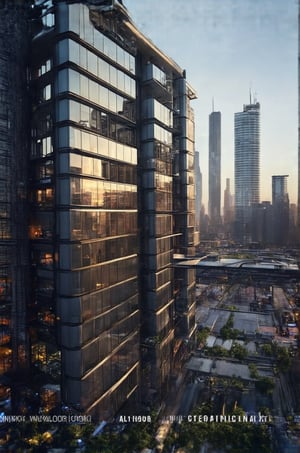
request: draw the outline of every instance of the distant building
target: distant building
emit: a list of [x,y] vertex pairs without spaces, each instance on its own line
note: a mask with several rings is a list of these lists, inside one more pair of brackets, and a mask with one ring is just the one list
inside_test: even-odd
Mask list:
[[200,168],[200,156],[198,151],[196,151],[195,154],[195,224],[198,228],[199,230],[200,226],[200,217],[202,202],[202,174]]
[[251,220],[250,224],[251,240],[253,242],[261,244],[262,246],[271,245],[274,243],[274,218],[273,207],[269,201],[264,201],[261,203],[253,204],[251,211]]
[[287,181],[288,175],[272,175],[272,204],[273,208],[274,216],[273,224],[274,244],[279,245],[286,245],[289,241],[289,196],[287,190]]
[[252,242],[251,231],[252,206],[260,202],[260,104],[256,102],[244,106],[242,112],[235,113],[234,129],[235,135],[235,229],[236,239],[243,243]]
[[212,112],[209,116],[209,207],[208,211],[211,226],[218,226],[221,222],[221,112]]
[[234,198],[232,194],[231,195],[230,182],[230,178],[226,178],[226,187],[224,191],[224,201],[223,214],[223,218],[224,228],[226,232],[229,232],[231,228],[232,224],[234,220]]

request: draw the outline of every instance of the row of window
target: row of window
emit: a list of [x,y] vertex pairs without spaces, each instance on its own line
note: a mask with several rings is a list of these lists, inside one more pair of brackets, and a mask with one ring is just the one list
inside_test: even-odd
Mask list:
[[[129,165],[120,163],[110,162],[96,158],[84,156],[77,154],[71,153],[66,155],[66,159],[70,158],[69,159],[69,172],[77,174],[83,174],[98,177],[104,179],[110,180],[114,182],[120,182],[130,184],[136,184],[136,167]],[[60,172],[63,172],[62,168]]]
[[135,234],[137,231],[137,212],[105,212],[90,210],[72,210],[69,212],[61,212],[59,219],[60,225],[60,235],[61,239],[81,240],[105,237],[128,234]]
[[153,79],[159,82],[162,86],[167,86],[167,76],[165,72],[152,63],[148,62],[145,67],[143,79],[145,81]]
[[[139,350],[138,343],[132,344],[129,340],[138,329],[139,323],[139,316],[137,312],[110,329],[102,335],[98,328],[97,324],[91,324],[91,335],[95,340],[87,344],[79,351],[68,350],[65,359],[65,369],[67,374],[75,378],[79,378],[88,371],[97,366],[103,359],[107,358],[120,343],[124,343],[120,349],[111,356],[105,363],[110,363],[111,358],[113,360],[110,365],[121,360],[124,367],[124,374],[138,359]],[[63,327],[62,334],[63,348],[68,346],[72,341],[72,330],[75,330],[75,337],[78,330],[76,327]],[[114,376],[113,382],[121,377],[115,368],[117,376]]]
[[155,191],[155,193],[152,189],[151,191],[145,191],[143,194],[143,202],[146,210],[148,211],[169,212],[173,210],[173,198],[172,193],[160,191]]
[[135,254],[137,253],[137,240],[136,236],[127,237],[123,237],[119,238],[102,240],[103,241],[82,244],[66,245],[60,245],[60,269],[74,269],[97,264]]
[[[87,376],[82,382],[78,381],[72,382],[72,386],[70,390],[71,394],[74,398],[78,398],[78,395],[85,395],[84,399],[84,403],[88,405],[91,404],[101,396],[116,382],[114,374],[113,363],[114,357],[98,367],[90,373]],[[120,385],[114,387],[113,391],[108,392],[106,396],[100,401],[97,414],[99,418],[106,420],[110,419],[117,411],[127,399],[129,394],[135,389],[138,384],[138,377],[137,364],[133,364],[131,372],[126,376],[127,377],[122,379]],[[132,341],[131,347],[132,351],[136,349],[138,342],[136,337]]]
[[[137,295],[115,307],[98,317],[90,320],[85,323],[82,327],[82,342],[85,343],[93,338],[96,332],[100,332],[100,334],[109,330],[112,326],[133,314],[137,310],[138,304],[138,297]],[[118,340],[122,340],[122,336],[114,332],[114,339],[112,335],[112,339],[114,340],[114,346],[119,343],[120,341],[117,344],[117,339]],[[109,353],[112,351],[110,349]]]
[[78,295],[91,292],[99,289],[103,289],[118,283],[118,282],[132,278],[137,274],[137,257],[132,257],[111,263],[100,265],[79,271],[67,272],[61,273],[60,277],[59,288],[60,293],[67,296]]
[[[66,179],[60,181],[61,190],[60,193],[60,203],[63,205],[73,205],[92,206],[105,209],[137,209],[137,190],[136,186],[132,185],[111,182],[84,178],[78,178],[72,177],[70,181]],[[70,192],[68,189],[70,186]]]
[[173,112],[168,108],[153,98],[148,98],[150,99],[145,99],[143,102],[142,110],[144,118],[151,119],[155,118],[156,119],[162,123],[169,127],[173,127]]
[[116,114],[126,117],[130,119],[134,119],[134,112],[131,107],[132,103],[132,99],[129,99],[114,92],[74,70],[67,68],[68,69],[63,69],[58,72],[58,79],[57,94],[61,94],[66,92],[70,92],[98,105]]
[[78,43],[70,39],[66,39],[58,42],[58,64],[61,64],[70,61],[78,65],[82,68],[131,97],[135,99],[136,95],[135,80],[123,72],[94,54]]
[[60,307],[61,319],[62,323],[81,323],[99,316],[115,307],[123,306],[123,303],[128,306],[128,310],[132,312],[136,310],[136,305],[135,297],[137,297],[137,279],[136,276],[134,278],[126,282],[122,282],[112,287],[96,291],[96,292],[72,299],[73,298],[60,298],[58,303]]
[[61,127],[58,132],[59,148],[73,148],[110,158],[111,159],[121,160],[130,164],[137,164],[137,149],[126,145],[119,144],[112,140],[72,127]]
[[[58,109],[59,121],[74,121],[79,125],[96,131],[102,135],[117,141],[131,146],[135,146],[136,138],[135,128],[130,124],[125,123],[124,120],[120,120],[98,109],[92,108],[74,101],[64,99],[59,102]],[[129,103],[127,108],[134,107],[134,103]],[[129,115],[129,110],[127,112]]]
[[95,48],[97,51],[102,53],[123,67],[128,71],[134,74],[135,72],[135,57],[125,50],[94,27],[90,19],[90,12],[87,6],[80,4],[73,4],[68,5],[69,11],[69,18],[66,14],[61,17],[60,32],[67,31],[72,31],[80,36],[80,38]]
[[168,131],[160,126],[156,124],[148,124],[143,126],[142,131],[142,140],[152,140],[154,139],[159,141],[168,146],[172,146],[172,133]]

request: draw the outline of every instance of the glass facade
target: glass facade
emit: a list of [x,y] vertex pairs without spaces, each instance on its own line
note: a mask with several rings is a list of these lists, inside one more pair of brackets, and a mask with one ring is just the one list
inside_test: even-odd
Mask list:
[[[0,132],[0,218],[2,243],[0,249],[0,365],[2,372],[19,364],[30,366],[41,397],[54,392],[61,399],[56,401],[93,416],[95,421],[108,420],[126,405],[131,409],[142,402],[160,404],[169,386],[179,343],[190,342],[195,328],[193,271],[182,271],[180,276],[174,266],[174,253],[192,254],[194,249],[194,120],[190,102],[194,95],[185,80],[185,74],[176,64],[151,44],[134,26],[121,3],[117,2],[107,11],[104,2],[64,0],[60,1],[36,0],[26,11],[34,16],[30,21],[31,47],[23,60],[18,53],[15,59],[21,62],[16,88],[9,93],[4,88],[13,74],[7,65],[0,75]],[[29,37],[28,20],[21,7],[18,12],[23,35]],[[4,114],[18,106],[18,116],[7,119]],[[15,52],[23,52],[21,42],[15,41]],[[28,103],[20,107],[20,99],[26,99]],[[182,321],[178,328],[178,316]]]
[[[137,195],[136,100],[135,57],[95,28],[91,21],[88,5],[62,3],[55,8],[53,23],[57,24],[56,41],[49,50],[49,57],[38,55],[39,38],[35,38],[36,56],[31,77],[38,93],[32,117],[32,141],[31,152],[32,168],[31,201],[32,205],[30,231],[35,280],[35,301],[32,316],[39,323],[31,328],[32,362],[46,374],[62,382],[62,397],[64,401],[91,414],[97,419],[109,419],[137,388],[139,383],[139,319],[137,243]],[[47,325],[47,338],[42,337]],[[73,32],[71,39],[64,33]]]

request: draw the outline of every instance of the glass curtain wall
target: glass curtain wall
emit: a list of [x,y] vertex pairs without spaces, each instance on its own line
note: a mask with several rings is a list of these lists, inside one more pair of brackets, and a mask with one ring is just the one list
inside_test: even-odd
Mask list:
[[[35,205],[32,216],[31,229],[32,240],[37,244],[35,248],[37,266],[43,270],[37,273],[37,284],[55,303],[45,308],[45,298],[41,298],[43,318],[53,322],[59,335],[61,367],[62,398],[66,403],[82,409],[99,420],[109,418],[137,390],[139,371],[139,315],[137,277],[137,235],[136,120],[135,57],[96,28],[91,20],[91,12],[86,5],[61,2],[55,8],[56,40],[53,44],[51,55],[36,68],[36,74],[41,73],[39,110],[36,114],[36,123],[32,146],[32,157],[34,161],[34,187],[32,198]],[[54,67],[52,77],[48,78],[46,69]]]
[[172,73],[167,74],[155,64],[149,62],[144,55],[141,71],[143,79],[141,108],[142,116],[142,135],[141,152],[139,157],[141,189],[140,196],[141,252],[142,330],[143,342],[142,346],[143,356],[143,382],[145,390],[145,398],[151,398],[151,394],[161,399],[163,391],[167,389],[168,382],[172,369],[172,345],[174,337],[173,321],[174,315],[172,256],[173,245],[172,241],[173,227],[173,192],[172,159],[173,125],[172,96]]

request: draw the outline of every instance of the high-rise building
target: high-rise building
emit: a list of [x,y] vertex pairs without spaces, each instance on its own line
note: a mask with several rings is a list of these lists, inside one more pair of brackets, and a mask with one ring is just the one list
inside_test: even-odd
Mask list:
[[288,175],[272,175],[272,203],[274,216],[273,231],[273,236],[274,244],[279,245],[284,245],[288,243],[289,239],[289,197],[287,189],[287,181]]
[[42,389],[60,396],[65,404],[90,414],[96,419],[106,419],[115,414],[124,403],[138,404],[142,398],[162,398],[175,363],[180,361],[195,332],[195,279],[193,270],[172,270],[172,253],[193,254],[197,239],[194,231],[195,217],[194,164],[194,118],[190,102],[197,95],[187,82],[185,72],[136,28],[121,0],[61,0],[3,1],[0,8],[1,102],[0,108],[1,232],[0,255],[1,323],[7,334],[6,362],[0,355],[3,364],[17,372],[21,366],[26,368],[42,397]]
[[221,112],[212,112],[209,116],[209,204],[209,212],[210,222],[212,226],[219,225],[221,220]]
[[228,233],[228,227],[230,230],[230,225],[231,225],[234,219],[234,204],[233,195],[231,194],[230,183],[230,178],[226,178],[226,186],[224,192],[224,210],[223,215],[224,227],[226,224],[226,230]]
[[243,112],[235,113],[234,131],[235,133],[235,215],[236,239],[242,242],[247,242],[251,241],[251,226],[252,206],[260,202],[260,104],[257,102],[244,105]]
[[202,174],[200,168],[200,156],[198,151],[196,151],[195,154],[195,212],[196,224],[199,230],[200,226],[200,216],[202,201]]

